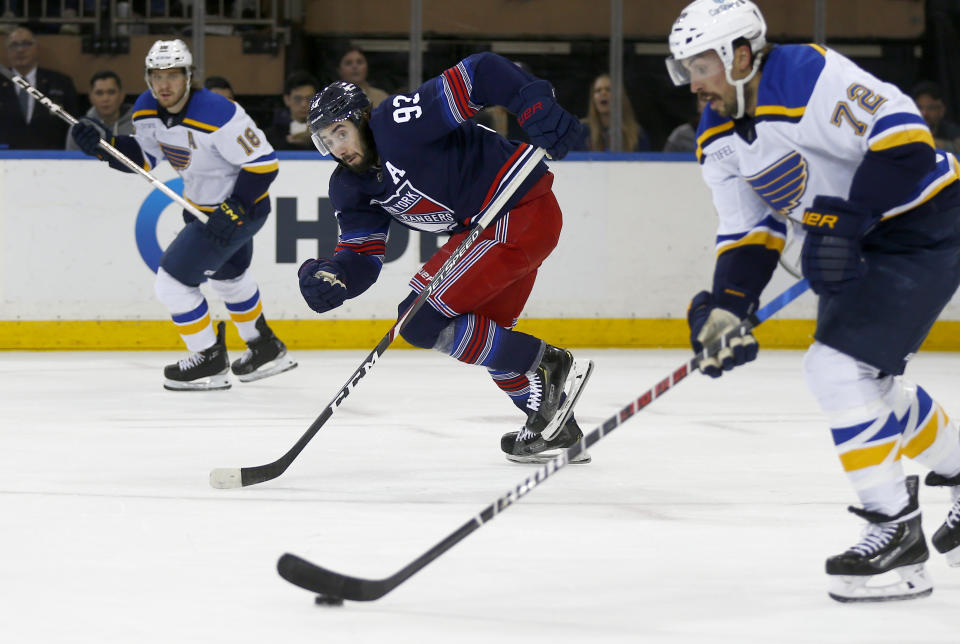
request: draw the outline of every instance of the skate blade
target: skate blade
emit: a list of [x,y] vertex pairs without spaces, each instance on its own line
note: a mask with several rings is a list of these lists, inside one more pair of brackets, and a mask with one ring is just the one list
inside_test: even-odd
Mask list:
[[960,567],[960,546],[959,546],[945,553],[944,554],[947,562],[950,567]]
[[[916,599],[928,596],[933,592],[932,583],[926,574],[923,564],[917,564],[894,569],[881,575],[834,575],[828,595],[834,600],[845,603],[896,601]],[[869,585],[872,581],[877,581],[889,577],[893,573],[899,576],[899,580]]]
[[232,385],[225,372],[214,376],[189,382],[175,381],[165,378],[163,386],[166,390],[175,391],[202,391],[223,390],[230,389]]
[[583,390],[593,371],[594,365],[593,360],[588,360],[585,365],[580,361],[575,361],[565,384],[566,399],[559,407],[553,418],[543,430],[540,435],[547,441],[555,438],[569,418]]
[[[525,455],[504,454],[507,460],[515,463],[528,464],[544,464],[551,461],[563,451],[561,450],[551,450],[535,454]],[[589,453],[585,452],[581,452],[575,459],[568,461],[571,464],[583,464],[590,463],[592,459]]]
[[286,355],[275,360],[265,364],[258,369],[248,374],[236,376],[240,382],[251,382],[262,379],[291,370],[298,366],[298,363]]

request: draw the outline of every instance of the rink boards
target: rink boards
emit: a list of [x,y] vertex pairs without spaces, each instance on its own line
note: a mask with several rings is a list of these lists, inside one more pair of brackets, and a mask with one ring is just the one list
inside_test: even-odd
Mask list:
[[[161,251],[182,225],[179,208],[139,176],[112,171],[100,162],[65,152],[18,159],[4,152],[0,168],[0,349],[177,349],[180,343],[165,310],[153,295],[154,270]],[[555,176],[554,190],[564,212],[564,227],[559,246],[544,264],[519,328],[568,346],[631,347],[678,347],[687,345],[685,313],[691,294],[710,285],[716,216],[695,162],[648,154],[645,160],[577,160],[550,163]],[[280,175],[270,190],[274,213],[257,236],[252,271],[261,287],[265,315],[289,345],[300,348],[360,348],[372,346],[391,326],[412,274],[437,245],[437,237],[398,227],[392,230],[382,277],[368,292],[320,318],[301,301],[295,271],[304,259],[331,253],[337,232],[326,190],[334,163],[281,154]],[[766,346],[803,347],[810,343],[816,299],[806,294],[758,333]],[[925,347],[941,350],[960,350],[960,298],[953,298]],[[780,269],[763,297],[769,299],[796,279]],[[178,189],[180,181],[166,163],[154,175]],[[222,304],[214,296],[208,299],[215,318],[228,319]]]

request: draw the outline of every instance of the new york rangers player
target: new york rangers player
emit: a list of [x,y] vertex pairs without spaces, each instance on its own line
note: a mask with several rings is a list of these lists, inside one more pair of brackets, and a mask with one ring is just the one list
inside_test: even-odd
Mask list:
[[[321,314],[364,292],[376,280],[381,269],[391,218],[410,228],[452,236],[410,280],[411,292],[398,308],[405,311],[467,234],[490,193],[533,148],[508,140],[469,119],[485,105],[503,105],[516,115],[534,143],[559,159],[582,139],[580,122],[555,102],[552,86],[497,55],[484,53],[470,56],[411,93],[391,96],[373,110],[362,90],[348,82],[335,82],[317,94],[312,102],[309,123],[317,148],[341,164],[330,178],[329,193],[339,225],[339,242],[332,257],[306,261],[299,271],[301,292],[311,308]],[[534,284],[538,268],[558,242],[562,214],[551,189],[553,176],[541,162],[523,183],[498,218],[490,224],[454,270],[405,326],[401,335],[414,346],[442,351],[462,362],[485,366],[495,382],[528,417],[523,429],[504,435],[500,444],[509,461],[540,462],[583,437],[572,414],[552,437],[541,432],[555,416],[567,378],[579,368],[570,352],[513,329]]]
[[[145,58],[145,78],[148,89],[138,98],[133,109],[135,136],[120,136],[109,141],[131,159],[149,169],[165,158],[184,179],[184,197],[210,217],[206,225],[184,210],[185,225],[162,255],[155,283],[156,295],[169,311],[191,355],[165,368],[165,388],[173,390],[229,389],[229,370],[242,381],[252,381],[288,370],[296,365],[264,319],[258,285],[249,273],[254,234],[264,225],[271,207],[267,189],[278,173],[278,159],[263,133],[239,105],[211,91],[191,88],[192,55],[182,40],[160,41],[154,44]],[[198,287],[205,280],[223,300],[240,336],[247,342],[248,350],[230,366],[221,321],[215,334],[206,300]],[[99,150],[98,141],[106,134],[94,124],[83,121],[72,129],[72,135],[84,153],[109,161],[116,170],[131,171]]]
[[[840,601],[872,601],[921,597],[933,591],[923,566],[929,555],[921,526],[916,477],[906,477],[901,460],[907,456],[931,470],[925,482],[950,489],[955,504],[931,540],[953,565],[960,565],[960,440],[958,428],[925,390],[902,377],[908,359],[918,348],[960,282],[960,166],[954,156],[935,149],[931,134],[912,101],[893,85],[877,79],[837,53],[819,45],[769,46],[765,41],[766,24],[758,8],[748,0],[698,0],[687,6],[671,28],[667,66],[675,84],[686,84],[707,103],[698,130],[697,155],[719,216],[713,288],[695,295],[688,312],[692,344],[698,352],[755,309],[759,295],[771,277],[784,244],[786,217],[799,222],[807,235],[802,250],[802,271],[819,297],[815,340],[803,362],[807,384],[827,417],[840,460],[864,507],[850,509],[868,523],[859,542],[826,562],[832,597]],[[755,358],[758,346],[752,336],[700,366],[711,377]],[[892,584],[876,578],[889,570],[900,574]]]

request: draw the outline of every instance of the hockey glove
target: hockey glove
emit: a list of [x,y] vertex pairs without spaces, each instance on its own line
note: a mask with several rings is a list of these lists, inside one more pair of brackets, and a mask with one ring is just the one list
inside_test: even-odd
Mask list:
[[866,265],[861,252],[861,239],[876,224],[877,218],[864,211],[860,211],[846,200],[836,197],[816,196],[811,208],[804,211],[802,225],[806,234],[801,256],[802,274],[809,280],[812,290],[819,295],[826,293],[836,294],[853,282],[863,277],[866,272]]
[[237,232],[244,224],[246,217],[246,209],[240,200],[234,197],[229,197],[221,203],[217,209],[210,213],[205,229],[209,237],[222,246],[228,246]]
[[701,372],[714,378],[720,377],[724,372],[753,360],[757,357],[758,345],[751,332],[719,344],[725,334],[741,322],[736,315],[725,309],[718,307],[712,293],[702,290],[693,299],[688,310],[688,322],[691,333],[690,337],[693,350],[699,355],[705,348],[712,353],[708,357],[700,361],[699,366]]
[[71,128],[71,136],[80,149],[86,154],[104,160],[106,160],[99,146],[100,139],[103,139],[112,144],[112,138],[107,136],[106,129],[98,122],[92,119],[84,118]]
[[552,86],[546,80],[539,80],[528,84],[521,88],[518,96],[507,108],[517,116],[518,122],[528,135],[533,145],[544,148],[552,159],[562,159],[571,149],[575,149],[582,144],[584,137],[583,127],[579,120],[563,108],[556,102]]
[[322,258],[306,260],[298,270],[298,274],[301,293],[308,306],[317,313],[324,313],[340,306],[346,299],[347,291],[343,278],[343,272],[336,262]]

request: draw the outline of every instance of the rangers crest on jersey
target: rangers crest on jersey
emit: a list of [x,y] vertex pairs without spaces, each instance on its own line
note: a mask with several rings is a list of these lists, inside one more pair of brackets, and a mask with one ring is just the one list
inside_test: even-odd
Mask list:
[[371,199],[371,204],[375,204],[380,206],[402,223],[416,229],[431,232],[444,232],[454,229],[458,223],[451,208],[444,205],[416,188],[407,180],[389,197],[382,201]]
[[799,152],[794,151],[778,160],[762,171],[746,179],[758,196],[780,215],[787,216],[799,203],[806,189],[808,177],[808,169],[807,162]]

